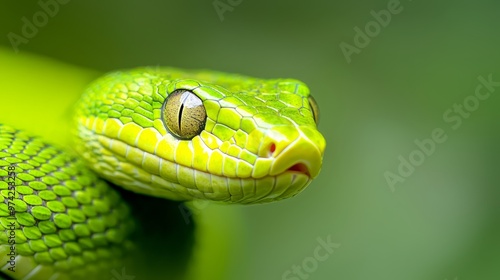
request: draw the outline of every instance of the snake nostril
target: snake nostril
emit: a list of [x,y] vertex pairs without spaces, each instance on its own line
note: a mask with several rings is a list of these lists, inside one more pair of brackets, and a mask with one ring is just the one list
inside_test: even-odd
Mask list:
[[269,158],[273,157],[277,157],[279,153],[279,151],[278,147],[275,142],[270,142],[264,141],[259,148],[258,153],[259,156],[261,157],[265,157]]
[[273,143],[271,144],[269,149],[271,154],[275,152],[276,148],[276,145]]
[[309,176],[310,176],[309,170],[307,166],[305,164],[301,163],[296,163],[298,164],[295,164],[288,169],[288,171],[293,171],[303,173]]
[[276,156],[276,144],[274,143],[270,143],[268,147],[267,148],[267,157],[271,157]]

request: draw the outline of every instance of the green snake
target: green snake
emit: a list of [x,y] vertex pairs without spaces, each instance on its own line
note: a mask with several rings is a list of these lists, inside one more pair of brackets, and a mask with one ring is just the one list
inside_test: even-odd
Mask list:
[[[134,209],[122,197],[138,202],[140,197],[160,198],[160,209],[146,215],[154,223],[164,215],[162,206],[168,200],[186,202],[191,209],[196,201],[215,201],[219,204],[250,204],[272,202],[292,197],[301,192],[319,173],[326,141],[317,129],[318,107],[305,83],[294,79],[262,79],[207,70],[183,70],[174,68],[152,67],[112,72],[92,81],[70,107],[52,111],[43,104],[57,102],[56,97],[69,93],[60,90],[42,103],[23,108],[22,104],[16,104],[15,116],[3,116],[0,120],[0,189],[4,202],[0,207],[0,252],[3,274],[14,279],[113,279],[113,275],[118,279],[124,265],[134,265],[134,253],[139,251],[132,237],[138,226],[134,218]],[[195,240],[209,237],[210,228],[222,223],[202,211],[196,219]],[[205,254],[214,257],[216,253],[202,251],[215,250],[222,245],[212,244],[195,248],[190,258]],[[36,96],[36,92],[4,92],[0,97],[4,102],[18,102],[16,95]],[[34,124],[51,119],[51,113],[58,123],[45,123],[47,133],[38,133],[45,129]],[[20,128],[10,123],[15,118],[33,119],[20,122]],[[191,265],[203,266],[203,256]],[[73,102],[71,98],[61,102],[63,107]],[[149,239],[146,231],[140,239]],[[57,114],[63,110],[64,120]],[[52,62],[38,61],[49,66]],[[116,185],[128,191],[117,190]]]

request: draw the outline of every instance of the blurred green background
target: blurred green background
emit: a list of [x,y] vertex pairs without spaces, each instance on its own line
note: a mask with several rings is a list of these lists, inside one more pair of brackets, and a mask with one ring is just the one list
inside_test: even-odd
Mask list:
[[[228,268],[228,279],[346,279],[350,280],[385,279],[428,280],[498,279],[500,275],[500,229],[499,146],[500,88],[479,104],[455,131],[443,117],[444,112],[473,94],[479,84],[478,77],[492,75],[493,81],[500,81],[499,3],[495,1],[400,1],[399,10],[385,27],[372,25],[370,42],[349,56],[350,64],[340,47],[342,42],[355,46],[356,26],[362,29],[374,19],[373,13],[397,4],[392,1],[232,1],[79,1],[73,0],[64,5],[27,43],[18,46],[19,53],[31,52],[52,57],[65,62],[102,71],[146,65],[166,65],[185,68],[206,68],[267,78],[290,77],[306,81],[320,106],[321,118],[319,128],[328,140],[322,172],[309,188],[295,198],[275,204],[243,207],[243,220],[247,227],[245,250],[231,257],[237,265]],[[388,171],[397,174],[401,155],[406,158],[416,149],[415,140],[429,138],[434,128],[442,128],[448,137],[409,177],[390,188],[384,175]],[[40,8],[36,1],[12,1],[0,0],[0,45],[10,47],[9,32],[22,35],[23,17],[31,18]],[[319,238],[326,239],[341,245],[323,261],[311,262]],[[309,267],[302,274],[286,273],[294,265]],[[215,2],[219,8],[231,7],[223,13],[214,7]]]

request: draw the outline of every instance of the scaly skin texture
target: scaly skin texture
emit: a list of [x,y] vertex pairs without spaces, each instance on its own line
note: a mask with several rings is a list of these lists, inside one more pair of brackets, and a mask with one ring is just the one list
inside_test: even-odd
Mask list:
[[[16,273],[11,273],[7,264],[1,270],[14,279],[75,279],[81,276],[91,279],[112,279],[125,268],[130,273],[131,267],[122,267],[120,256],[131,247],[128,236],[134,227],[126,206],[103,180],[99,179],[96,174],[133,191],[178,200],[205,199],[233,203],[269,202],[296,195],[319,173],[325,143],[315,124],[308,99],[309,91],[303,83],[291,79],[265,80],[210,71],[185,71],[167,68],[153,69],[146,68],[108,74],[90,85],[74,109],[70,106],[80,93],[80,84],[95,74],[38,58],[6,55],[0,50],[0,56],[8,67],[0,68],[7,82],[3,84],[2,99],[11,101],[0,105],[2,109],[1,121],[40,135],[52,143],[64,147],[67,151],[56,148],[42,140],[6,125],[0,125],[0,174],[1,182],[8,182],[10,167],[16,172],[14,203],[16,254]],[[229,249],[242,242],[239,221],[232,211],[215,206],[199,209],[194,203],[193,221],[197,225],[193,264],[187,271],[193,279],[222,279],[228,261]],[[207,113],[206,122],[200,134],[189,140],[180,140],[172,136],[165,127],[162,110],[165,100],[176,88],[190,90],[202,100]],[[10,227],[9,186],[0,184],[4,202],[0,212],[0,255],[3,262],[8,261]],[[74,130],[74,146],[68,146],[69,127]],[[70,149],[75,148],[84,160],[77,159]],[[25,83],[25,76],[33,77],[37,82]],[[69,125],[70,113],[74,113],[74,125]],[[166,270],[160,277],[172,275]],[[160,257],[165,252],[158,252],[154,257]],[[87,169],[83,162],[97,173]]]
[[[304,83],[291,79],[264,80],[238,75],[209,71],[187,71],[169,68],[142,68],[129,71],[111,73],[93,83],[78,103],[75,116],[77,129],[75,145],[77,150],[95,171],[112,182],[135,192],[177,200],[206,199],[231,203],[251,203],[270,202],[294,196],[304,189],[319,172],[325,145],[324,137],[318,132],[309,100],[309,90]],[[178,139],[168,131],[165,125],[163,106],[168,95],[179,89],[191,91],[202,100],[207,116],[204,128],[200,134],[189,140]]]
[[70,156],[65,152],[52,146],[37,138],[8,126],[0,124],[0,175],[4,180],[0,181],[0,191],[4,203],[0,204],[0,255],[9,257],[2,265],[1,271],[15,279],[79,279],[86,277],[96,279],[104,272],[120,266],[120,260],[131,244],[127,237],[132,232],[134,225],[129,215],[129,209],[121,200],[119,195],[85,166],[80,159]]

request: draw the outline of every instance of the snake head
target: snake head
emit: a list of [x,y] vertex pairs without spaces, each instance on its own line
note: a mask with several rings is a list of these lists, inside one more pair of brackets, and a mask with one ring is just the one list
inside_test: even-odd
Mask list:
[[320,172],[325,145],[325,139],[317,129],[318,109],[305,83],[291,79],[263,80],[244,76],[210,71],[187,71],[169,68],[150,69],[142,68],[128,71],[111,73],[99,79],[89,87],[77,105],[75,119],[76,123],[75,148],[93,169],[109,181],[132,191],[176,200],[205,199],[234,203],[254,203],[274,201],[294,196],[303,190]]

